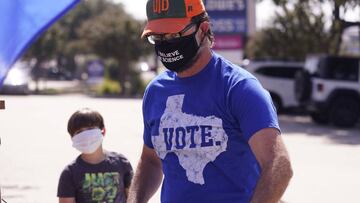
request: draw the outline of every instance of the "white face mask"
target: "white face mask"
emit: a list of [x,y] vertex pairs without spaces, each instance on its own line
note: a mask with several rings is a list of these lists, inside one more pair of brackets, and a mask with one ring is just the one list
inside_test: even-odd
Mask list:
[[95,129],[86,130],[80,133],[74,135],[72,138],[73,145],[72,146],[81,152],[85,154],[90,154],[94,152],[99,148],[102,143],[103,139],[103,137],[102,133],[100,129],[97,128]]

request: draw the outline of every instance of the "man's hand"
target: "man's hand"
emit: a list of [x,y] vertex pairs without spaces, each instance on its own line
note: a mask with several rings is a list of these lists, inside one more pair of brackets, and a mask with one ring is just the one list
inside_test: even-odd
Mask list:
[[251,203],[278,203],[281,197],[285,191],[291,178],[293,174],[288,154],[279,131],[273,128],[268,128],[259,131],[252,136],[249,142],[251,148],[261,167],[261,175],[255,190],[252,198]]

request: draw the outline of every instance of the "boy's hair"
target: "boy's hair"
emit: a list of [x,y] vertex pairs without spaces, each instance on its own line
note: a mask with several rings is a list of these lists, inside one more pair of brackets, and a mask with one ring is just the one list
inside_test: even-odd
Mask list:
[[103,118],[100,113],[96,111],[89,108],[84,108],[74,112],[68,121],[68,123],[67,130],[71,137],[73,137],[75,133],[79,130],[83,128],[92,127],[97,127],[102,130],[105,127]]

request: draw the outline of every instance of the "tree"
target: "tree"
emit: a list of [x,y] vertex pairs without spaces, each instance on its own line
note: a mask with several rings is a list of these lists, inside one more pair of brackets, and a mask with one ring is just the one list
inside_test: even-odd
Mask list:
[[310,5],[305,2],[295,4],[293,9],[289,9],[285,3],[280,6],[281,10],[277,12],[271,27],[268,27],[257,33],[247,44],[246,51],[248,57],[255,58],[279,58],[283,59],[288,58],[299,60],[303,60],[308,52],[316,53],[326,53],[329,49],[329,35],[325,31],[324,14],[316,15],[310,12]]
[[123,9],[118,8],[117,6],[114,6],[95,19],[91,19],[84,23],[79,30],[79,35],[83,36],[83,40],[87,42],[95,54],[96,54],[106,59],[115,59],[119,65],[118,80],[123,88],[125,94],[129,93],[129,89],[126,84],[127,82],[131,82],[131,76],[133,72],[132,62],[137,61],[142,56],[150,53],[149,46],[140,39],[143,24],[135,20],[129,15],[125,13]]
[[360,20],[357,22],[353,22],[347,21],[342,18],[340,14],[340,10],[342,9],[344,13],[351,8],[358,6],[359,8],[360,4],[360,0],[327,0],[330,1],[333,5],[333,23],[331,29],[332,36],[330,37],[332,38],[334,43],[332,45],[334,49],[334,54],[338,54],[340,52],[340,48],[342,40],[342,36],[344,32],[345,29],[351,26],[359,26],[360,29]]
[[36,58],[36,62],[33,68],[32,67],[32,72],[36,86],[35,88],[35,92],[38,92],[38,84],[39,80],[43,75],[41,68],[42,63],[56,56],[56,51],[59,41],[57,40],[58,36],[58,31],[57,33],[56,28],[55,28],[53,29],[52,29],[47,32],[35,42],[25,54],[23,58],[28,59]]
[[[131,64],[142,56],[149,53],[149,47],[140,40],[141,31],[144,22],[136,20],[126,13],[122,4],[116,3],[106,0],[85,0],[80,2],[77,6],[59,21],[56,23],[33,44],[25,55],[26,58],[33,58],[37,59],[37,64],[35,70],[39,70],[42,63],[47,60],[56,59],[60,69],[65,69],[74,73],[77,67],[75,60],[76,55],[96,55],[108,59],[114,58],[119,63],[119,73],[116,79],[124,85],[126,81],[130,80],[129,74],[134,73],[131,69]],[[35,73],[40,71],[34,71]]]
[[38,38],[34,44],[30,47],[25,55],[25,58],[33,58],[37,59],[37,64],[41,65],[41,63],[49,59],[58,58],[59,64],[68,65],[61,62],[64,57],[68,59],[74,57],[76,53],[81,52],[84,50],[89,49],[88,47],[80,45],[78,40],[82,38],[77,34],[77,30],[81,25],[86,20],[94,17],[99,15],[106,10],[106,7],[112,7],[106,1],[100,0],[87,0],[80,3],[71,11],[65,16],[57,22],[49,29]]
[[[249,42],[246,49],[247,55],[251,57],[268,57],[293,58],[301,60],[309,53],[320,53],[339,54],[342,34],[347,26],[354,25],[358,25],[360,22],[346,22],[340,18],[340,8],[345,12],[357,3],[359,3],[359,0],[326,0],[300,0],[296,1],[282,0],[272,0],[279,8],[273,21],[273,25],[264,29],[253,37]],[[323,12],[315,14],[312,9],[312,6],[331,2],[334,4],[334,14],[331,22],[330,29],[325,26],[326,20]]]

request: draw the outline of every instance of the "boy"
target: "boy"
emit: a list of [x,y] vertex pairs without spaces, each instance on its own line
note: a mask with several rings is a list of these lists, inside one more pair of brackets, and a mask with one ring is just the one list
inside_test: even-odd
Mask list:
[[68,122],[68,131],[72,139],[73,147],[81,152],[77,159],[66,167],[61,174],[58,186],[58,191],[59,203],[125,203],[127,198],[128,190],[133,174],[132,167],[130,163],[123,155],[103,150],[102,145],[102,141],[105,134],[105,128],[102,116],[96,111],[86,108],[77,111],[71,116]]

